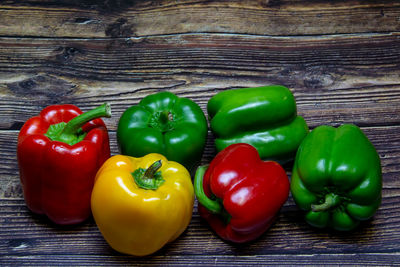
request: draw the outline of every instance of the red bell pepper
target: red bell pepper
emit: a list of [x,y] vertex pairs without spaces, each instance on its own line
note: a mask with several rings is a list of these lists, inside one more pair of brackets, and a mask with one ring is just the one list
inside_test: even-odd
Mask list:
[[204,166],[199,167],[196,173],[194,182],[196,195],[199,203],[198,209],[201,216],[209,223],[211,227],[222,239],[238,243],[248,242],[257,238],[270,227],[282,205],[286,202],[289,192],[289,180],[283,168],[278,163],[271,161],[262,161],[257,151],[252,145],[240,144],[232,144],[217,154],[208,167]]
[[105,104],[97,108],[82,114],[81,110],[73,105],[55,105],[49,106],[42,110],[39,115],[31,118],[23,125],[18,137],[17,156],[20,169],[20,178],[26,203],[28,207],[32,212],[45,215],[57,224],[67,225],[80,223],[90,217],[90,199],[96,173],[105,160],[110,157],[110,151],[108,134],[105,124],[99,117],[111,117],[110,105]]

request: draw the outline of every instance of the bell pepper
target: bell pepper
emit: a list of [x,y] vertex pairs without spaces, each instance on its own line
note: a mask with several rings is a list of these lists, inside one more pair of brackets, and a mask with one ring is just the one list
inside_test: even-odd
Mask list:
[[114,156],[105,162],[97,174],[91,200],[92,213],[96,223],[104,238],[112,248],[122,253],[138,256],[144,256],[154,253],[168,243],[173,241],[180,236],[187,227],[191,219],[194,201],[194,190],[189,172],[180,164],[166,159],[162,154],[151,153],[141,158],[119,155]]
[[110,157],[110,153],[108,133],[105,124],[99,117],[110,117],[111,113],[109,105],[105,104],[95,109],[84,113],[77,107],[73,105],[55,105],[49,106],[42,110],[39,115],[31,118],[25,123],[21,129],[18,137],[17,156],[20,169],[20,178],[26,203],[31,211],[38,214],[45,214],[54,223],[64,225],[81,223],[90,216],[90,198],[95,176],[97,171],[106,159]]
[[194,102],[187,98],[180,98],[173,94],[165,91],[147,96],[140,101],[138,105],[131,106],[122,115],[118,123],[117,136],[118,144],[120,148],[121,154],[136,157],[141,157],[151,153],[158,153],[164,155],[170,160],[175,161],[183,165],[190,170],[200,161],[204,148],[208,131],[206,118],[200,107]]
[[289,180],[283,168],[277,162],[261,160],[256,149],[250,145],[241,143],[231,145],[218,153],[209,166],[200,166],[197,170],[195,176],[195,193],[199,203],[198,209],[201,216],[209,223],[211,227],[222,239],[236,243],[241,243],[254,240],[267,230],[274,221],[278,212],[287,199],[289,192]]
[[305,219],[310,225],[320,228],[330,227],[340,231],[347,231],[356,228],[360,222],[370,219],[379,207],[381,201],[382,179],[380,159],[374,147],[362,131],[357,126],[350,124],[345,124],[337,128],[326,126],[320,126],[314,129],[304,140],[300,146],[296,156],[291,181],[291,190],[293,198],[300,209],[305,211]]
[[235,89],[223,91],[212,97],[209,101],[207,107],[211,128],[216,138],[215,141],[216,149],[220,151],[232,144],[237,143],[247,143],[255,147],[258,151],[262,159],[279,161],[280,163],[284,163],[293,159],[299,145],[308,132],[308,128],[306,122],[301,116],[297,116],[296,104],[294,97],[287,87],[275,85],[262,87]]

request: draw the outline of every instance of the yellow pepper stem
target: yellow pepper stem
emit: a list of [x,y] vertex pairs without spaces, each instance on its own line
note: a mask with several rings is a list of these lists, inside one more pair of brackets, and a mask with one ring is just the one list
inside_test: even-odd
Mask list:
[[143,189],[150,190],[157,190],[165,181],[162,176],[162,172],[158,170],[161,168],[162,164],[161,160],[159,160],[150,165],[148,169],[139,168],[135,170],[132,174],[134,180],[138,186],[139,187]]

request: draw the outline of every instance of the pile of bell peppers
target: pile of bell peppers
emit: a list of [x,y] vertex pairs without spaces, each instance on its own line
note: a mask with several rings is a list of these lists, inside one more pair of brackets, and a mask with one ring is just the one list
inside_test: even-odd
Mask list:
[[[370,219],[379,207],[381,199],[382,177],[379,155],[364,133],[355,125],[347,124],[339,127],[319,126],[310,132],[304,119],[297,114],[296,102],[290,90],[283,86],[273,85],[260,87],[225,90],[211,97],[207,105],[210,127],[215,139],[216,156],[209,164],[198,167],[205,147],[208,129],[206,117],[200,107],[192,100],[166,92],[152,93],[124,111],[118,122],[117,140],[121,154],[111,157],[107,129],[100,117],[111,117],[110,106],[106,104],[84,113],[74,105],[54,105],[43,109],[39,115],[28,120],[19,132],[17,152],[21,182],[27,206],[32,212],[45,215],[54,223],[64,225],[82,223],[92,214],[100,231],[110,246],[119,252],[139,256],[149,255],[176,239],[184,232],[191,220],[195,196],[197,197],[199,214],[222,239],[235,243],[249,242],[258,238],[271,227],[291,192],[296,205],[305,212],[305,221],[317,228],[329,227],[341,231],[353,230],[363,221]],[[280,164],[287,164],[294,161],[291,181]],[[191,178],[191,171],[195,172],[193,185]]]

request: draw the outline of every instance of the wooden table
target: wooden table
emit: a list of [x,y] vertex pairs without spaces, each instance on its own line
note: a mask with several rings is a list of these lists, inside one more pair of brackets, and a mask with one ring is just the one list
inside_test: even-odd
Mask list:
[[[191,0],[173,1],[94,1],[6,0],[0,2],[0,257],[0,265],[114,265],[239,265],[354,264],[391,265],[400,263],[400,2],[395,0],[381,1],[220,0],[216,1]],[[116,124],[123,111],[147,95],[164,90],[195,100],[205,112],[208,99],[218,92],[233,88],[258,86],[281,83],[291,89],[297,101],[299,114],[305,118],[311,129],[322,124],[337,126],[344,123],[353,123],[361,127],[377,149],[382,161],[383,177],[383,202],[374,218],[351,233],[341,233],[313,229],[305,223],[291,196],[284,206],[276,223],[257,241],[243,245],[234,245],[221,241],[200,218],[195,204],[192,220],[186,232],[177,240],[151,256],[140,258],[118,254],[107,245],[92,219],[78,227],[60,228],[27,211],[23,198],[16,159],[16,144],[18,132],[25,121],[49,104],[72,103],[86,111],[106,101],[112,104],[113,118],[105,120],[110,132],[112,154],[118,154],[116,142]],[[202,163],[208,163],[216,154],[210,132]]]

